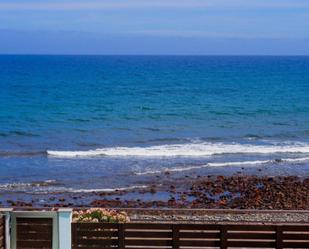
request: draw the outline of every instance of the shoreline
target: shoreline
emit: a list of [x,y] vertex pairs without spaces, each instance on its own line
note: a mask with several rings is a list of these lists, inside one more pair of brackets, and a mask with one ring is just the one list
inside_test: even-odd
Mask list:
[[298,176],[276,176],[272,177],[262,176],[242,175],[236,174],[232,176],[188,176],[181,178],[173,178],[170,174],[166,174],[164,179],[160,178],[148,184],[147,187],[138,189],[117,190],[113,192],[102,192],[66,193],[56,192],[39,196],[33,195],[31,199],[24,201],[22,192],[16,199],[8,199],[0,204],[1,207],[93,207],[120,208],[142,208],[173,209],[178,208],[183,209],[187,208],[198,209],[241,209],[272,210],[276,209],[281,210],[309,210],[309,178],[302,178]]

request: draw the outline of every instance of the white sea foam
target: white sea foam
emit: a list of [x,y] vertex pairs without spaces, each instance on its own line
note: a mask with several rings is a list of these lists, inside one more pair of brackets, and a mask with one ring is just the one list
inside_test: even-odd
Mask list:
[[251,161],[235,162],[217,163],[211,163],[207,164],[207,166],[212,167],[216,167],[233,166],[252,165],[270,164],[277,163],[283,163],[285,162],[294,164],[296,163],[300,163],[304,162],[309,161],[309,157],[304,157],[300,158],[289,158],[273,160],[263,160]]
[[56,180],[45,180],[47,181],[29,182],[18,182],[12,183],[0,184],[0,192],[17,192],[36,193],[47,193],[57,191],[61,191],[65,188],[60,186],[59,186]]
[[81,193],[101,192],[109,192],[124,191],[128,190],[143,189],[149,187],[146,185],[136,185],[134,186],[125,187],[115,188],[109,188],[91,189],[74,189],[70,188],[66,190],[66,192]]
[[301,158],[292,158],[282,159],[283,163],[284,162],[299,163],[309,161],[309,157],[305,157]]
[[58,151],[48,150],[47,153],[50,156],[65,158],[82,157],[94,157],[98,156],[115,157],[204,157],[219,154],[262,154],[285,153],[309,153],[309,144],[305,143],[290,143],[280,144],[256,145],[250,144],[228,143],[205,143],[196,143],[180,144],[166,145],[143,147],[114,147],[83,151]]
[[258,165],[270,163],[275,161],[271,160],[257,160],[255,161],[250,161],[234,162],[217,163],[208,163],[207,166],[212,167],[220,167],[231,166],[235,166],[252,165]]
[[48,194],[52,192],[53,193],[87,193],[102,192],[111,193],[119,191],[134,190],[143,189],[149,187],[146,185],[134,185],[134,186],[115,188],[105,188],[85,189],[79,189],[64,187],[44,188],[28,190],[27,192],[38,194]]
[[146,185],[135,185],[126,187],[112,188],[107,188],[85,189],[77,189],[60,186],[55,186],[53,185],[57,182],[54,180],[45,180],[47,181],[26,183],[20,182],[14,183],[0,184],[0,191],[5,191],[14,192],[18,191],[39,194],[47,194],[52,192],[54,193],[58,192],[65,193],[63,192],[72,193],[81,193],[102,192],[111,192],[131,190],[139,189],[143,189],[149,187]]
[[13,183],[1,184],[0,186],[0,190],[10,190],[21,189],[32,188],[36,187],[37,188],[42,187],[46,187],[51,186],[56,184],[56,180],[44,180],[46,181],[36,182],[27,183],[19,182]]
[[291,163],[300,163],[304,162],[309,161],[309,157],[305,157],[301,158],[289,158],[277,160],[261,160],[251,161],[233,162],[213,163],[203,164],[205,165],[192,166],[173,168],[164,168],[161,170],[150,170],[142,172],[137,172],[134,174],[139,175],[143,175],[160,174],[166,172],[179,172],[188,171],[196,169],[200,169],[210,167],[217,167],[238,166],[256,166],[265,164],[278,163],[282,163],[286,162]]
[[9,183],[7,184],[1,184],[0,186],[0,190],[8,190],[17,189],[30,187],[33,185],[30,183]]
[[199,169],[204,168],[209,166],[207,165],[201,165],[199,166],[190,166],[186,167],[170,168],[164,168],[161,170],[152,170],[141,172],[135,172],[135,175],[145,175],[156,174],[160,174],[166,172],[177,172],[188,171],[196,169]]

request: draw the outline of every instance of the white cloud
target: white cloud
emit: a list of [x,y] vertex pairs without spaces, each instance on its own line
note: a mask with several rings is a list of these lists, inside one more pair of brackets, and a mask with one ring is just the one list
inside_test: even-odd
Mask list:
[[200,7],[208,7],[212,5],[207,1],[203,2],[197,1],[190,2],[182,1],[173,1],[175,0],[166,1],[156,0],[158,1],[138,0],[127,0],[123,1],[115,0],[113,1],[109,0],[106,1],[85,1],[83,2],[79,1],[71,2],[73,1],[53,2],[31,2],[9,3],[11,2],[4,3],[0,3],[0,9],[7,10],[84,10],[88,9],[92,10],[101,9],[108,9],[147,8],[169,8],[171,7],[175,8],[193,7],[191,8]]
[[84,10],[113,9],[125,9],[148,8],[179,8],[183,9],[190,8],[216,8],[223,9],[221,8],[254,9],[265,8],[278,9],[309,8],[309,1],[295,0],[222,0],[153,0],[155,1],[147,0],[108,0],[94,1],[92,0],[76,1],[69,0],[71,1],[28,1],[16,2],[8,1],[0,3],[0,10]]

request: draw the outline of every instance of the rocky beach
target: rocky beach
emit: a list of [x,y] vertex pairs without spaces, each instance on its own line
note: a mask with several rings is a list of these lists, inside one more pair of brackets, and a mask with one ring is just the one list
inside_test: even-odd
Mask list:
[[145,208],[184,209],[188,208],[197,209],[252,209],[275,210],[309,210],[309,178],[303,178],[295,176],[277,176],[273,177],[267,176],[247,176],[239,174],[228,176],[187,176],[181,179],[175,179],[167,171],[165,175],[152,182],[147,187],[124,190],[118,190],[105,192],[67,193],[56,192],[45,195],[35,196],[30,200],[17,200],[7,199],[5,203],[1,203],[2,206],[23,207],[77,207],[81,206],[86,207],[125,208]]

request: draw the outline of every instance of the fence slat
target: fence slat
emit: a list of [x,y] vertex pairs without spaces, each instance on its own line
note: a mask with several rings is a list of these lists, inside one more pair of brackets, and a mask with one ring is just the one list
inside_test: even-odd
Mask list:
[[242,248],[240,247],[249,248],[275,248],[276,244],[275,242],[257,241],[228,241],[228,247],[233,247]]
[[31,240],[17,240],[16,245],[17,243],[17,248],[42,248],[52,248],[52,241],[47,241]]
[[283,242],[283,248],[300,248],[305,249],[309,248],[309,242]]
[[23,240],[41,240],[46,241],[50,240],[51,236],[51,234],[47,233],[21,233],[18,235],[18,239]]
[[225,225],[226,229],[230,231],[246,231],[244,232],[253,231],[276,231],[276,226],[274,225],[255,225],[247,224],[244,224],[240,225]]
[[308,240],[309,242],[309,235],[308,233],[304,234],[288,233],[284,233],[282,236],[283,240]]
[[220,231],[220,248],[223,249],[227,249],[228,245],[227,236],[228,235],[227,232],[227,227],[223,225],[222,224]]
[[88,231],[84,230],[80,230],[82,231],[78,231],[78,235],[81,237],[97,238],[104,237],[118,237],[118,230],[107,231],[103,230],[94,230],[96,231],[90,230]]
[[283,231],[299,232],[309,232],[309,225],[303,226],[305,225],[283,225],[282,228]]
[[199,239],[220,239],[220,232],[207,232],[209,231],[203,232],[195,232],[192,231],[188,232],[180,232],[179,235],[180,238],[184,238]]
[[191,247],[217,247],[221,246],[220,243],[220,241],[215,241],[199,240],[193,240],[189,241],[185,240],[180,240],[179,242],[180,246]]
[[130,238],[134,237],[153,238],[171,238],[173,236],[172,232],[160,231],[125,231],[125,237]]
[[172,228],[172,248],[175,249],[179,249],[179,238],[180,240],[179,233],[179,228],[177,224],[174,224]]
[[119,224],[118,229],[118,248],[121,249],[125,249],[125,229],[123,224]]
[[19,225],[17,222],[17,231],[18,229],[20,233],[27,233],[25,234],[32,233],[50,233],[52,228],[52,226],[47,225],[45,226],[30,224],[29,225],[25,224]]
[[77,232],[77,228],[78,224],[76,223],[72,223],[71,226],[71,232],[72,238],[71,236],[72,242],[72,249],[77,249],[78,244],[77,243],[77,239],[78,237]]
[[88,239],[90,238],[83,239],[85,238],[79,239],[78,237],[77,242],[77,244],[80,245],[90,245],[88,246],[95,245],[118,245],[118,239],[107,238],[101,239]]
[[130,229],[141,230],[149,229],[150,230],[154,229],[167,230],[172,230],[172,224],[153,223],[152,223],[128,223],[124,224],[126,230]]
[[242,239],[259,240],[276,240],[277,237],[276,233],[228,233],[227,238],[230,239]]
[[219,231],[221,227],[220,225],[214,224],[178,224],[180,230],[210,230],[217,231],[215,230]]
[[34,218],[23,218],[19,217],[18,220],[18,224],[20,224],[31,225],[29,224],[39,225],[39,224],[44,226],[49,225],[51,226],[52,224],[52,219],[48,219]]
[[301,225],[265,225],[243,224],[232,225],[230,224],[190,224],[138,223],[115,224],[105,223],[72,223],[72,249],[85,249],[114,248],[123,249],[128,248],[132,249],[136,248],[163,248],[168,249],[213,247],[223,249],[236,247],[249,248],[274,248],[278,249],[293,248],[309,248],[309,226]]
[[0,249],[5,249],[5,243],[6,245],[5,236],[5,217],[0,215]]
[[77,229],[78,231],[83,230],[90,231],[88,230],[103,229],[113,229],[117,230],[118,228],[118,224],[112,223],[76,223],[78,224]]
[[281,226],[277,226],[276,231],[276,249],[283,249],[283,231]]
[[158,240],[150,239],[152,240],[142,239],[132,240],[130,239],[125,241],[126,245],[133,246],[172,246],[172,240]]

